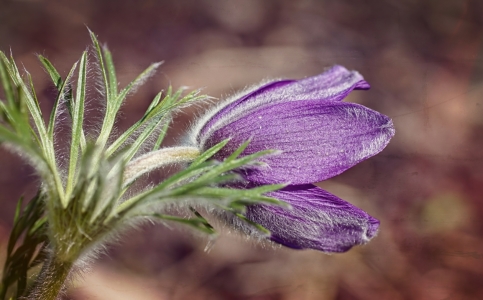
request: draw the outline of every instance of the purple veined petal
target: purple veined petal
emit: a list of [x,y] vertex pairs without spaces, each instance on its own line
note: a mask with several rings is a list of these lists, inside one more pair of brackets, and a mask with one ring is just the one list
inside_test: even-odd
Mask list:
[[271,231],[270,239],[275,242],[294,249],[313,249],[328,252],[344,252],[356,245],[365,244],[376,235],[380,222],[362,210],[314,185],[305,185],[301,186],[289,186],[284,189],[267,194],[291,204],[291,208],[270,205],[258,204],[247,207],[246,217],[250,220],[259,224]]
[[203,137],[237,119],[266,105],[270,105],[284,102],[306,100],[333,101],[342,101],[353,89],[370,89],[369,85],[357,71],[349,71],[343,67],[336,65],[320,75],[310,77],[300,80],[282,80],[273,82],[265,85],[241,97],[228,101],[224,107],[218,108],[217,112],[200,128],[200,136],[196,137],[198,142],[202,142]]
[[307,184],[321,181],[339,174],[358,163],[382,151],[395,133],[392,122],[388,117],[368,108],[358,104],[335,101],[322,101],[311,100],[307,101],[287,102],[263,107],[219,129],[206,139],[206,145],[201,145],[202,149],[206,149],[228,138],[232,139],[214,158],[222,160],[233,152],[245,141],[252,140],[242,155],[247,155],[266,149],[281,150],[280,154],[265,157],[261,159],[268,166],[243,170],[243,176],[249,181],[261,183],[274,183]]

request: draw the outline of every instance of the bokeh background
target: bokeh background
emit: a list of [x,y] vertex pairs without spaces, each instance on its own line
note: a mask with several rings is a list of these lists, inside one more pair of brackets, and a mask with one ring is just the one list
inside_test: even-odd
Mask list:
[[[381,220],[380,234],[367,245],[355,248],[344,254],[328,255],[314,251],[297,251],[260,245],[225,230],[218,239],[211,241],[182,228],[150,225],[128,233],[94,264],[93,270],[73,285],[65,299],[248,299],[252,300],[385,299],[483,299],[483,2],[479,0],[140,0],[78,0],[51,1],[43,0],[0,0],[0,50],[13,52],[15,59],[32,73],[45,110],[52,106],[54,92],[45,73],[36,61],[35,52],[47,56],[64,76],[90,42],[86,26],[93,30],[113,53],[121,84],[125,85],[153,61],[166,61],[158,73],[124,105],[119,128],[124,129],[140,117],[155,94],[169,85],[204,89],[204,93],[221,98],[258,81],[271,78],[299,78],[317,74],[335,63],[360,71],[372,86],[371,90],[353,92],[347,100],[368,106],[393,118],[397,133],[388,147],[380,154],[319,185],[360,207]],[[18,158],[0,149],[0,248],[3,253],[12,222],[15,203],[21,194],[32,195],[39,183],[32,170]],[[179,143],[192,118],[203,108],[189,108],[177,117],[166,141],[166,145]],[[97,101],[94,89],[91,102]]]

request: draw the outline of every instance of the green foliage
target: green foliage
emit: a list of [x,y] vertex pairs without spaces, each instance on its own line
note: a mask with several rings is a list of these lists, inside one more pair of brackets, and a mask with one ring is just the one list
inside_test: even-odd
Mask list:
[[[202,153],[195,149],[181,158],[190,165],[148,190],[125,192],[132,187],[126,180],[124,171],[127,164],[137,163],[134,159],[144,149],[159,150],[174,113],[186,106],[208,98],[195,91],[184,94],[183,88],[174,92],[171,87],[155,96],[142,118],[118,136],[113,135],[114,124],[120,109],[127,97],[152,74],[161,63],[152,64],[126,87],[119,90],[111,52],[105,47],[101,47],[95,35],[90,32],[93,44],[93,52],[102,80],[101,84],[106,103],[104,117],[99,133],[84,134],[84,125],[89,54],[85,50],[64,79],[46,57],[38,57],[57,90],[54,104],[46,125],[29,73],[22,77],[13,59],[0,52],[0,78],[5,98],[0,100],[0,143],[25,158],[35,168],[42,182],[37,195],[22,209],[22,199],[18,205],[15,221],[8,245],[6,262],[0,288],[0,298],[4,299],[10,294],[17,298],[28,293],[42,299],[55,296],[61,289],[67,275],[65,266],[72,266],[81,254],[89,253],[93,245],[103,243],[113,233],[142,218],[181,223],[212,235],[216,231],[194,207],[200,204],[209,204],[225,210],[250,223],[243,215],[244,206],[260,202],[283,205],[279,200],[264,195],[268,192],[279,189],[283,185],[271,185],[247,189],[236,189],[225,184],[241,179],[233,170],[249,165],[258,164],[257,160],[262,156],[273,153],[269,150],[246,156],[239,157],[249,142],[244,144],[222,163],[209,159],[227,144],[227,140]],[[58,121],[61,109],[64,104],[71,119],[71,141],[66,171],[60,168],[54,146],[56,127],[60,125]],[[177,203],[186,206],[191,217],[183,217],[166,214],[162,208]],[[27,279],[34,266],[42,265],[42,269],[50,276],[39,276],[33,287],[28,287]],[[60,290],[45,292],[50,285]],[[267,230],[256,224],[251,224],[263,231]],[[55,266],[63,266],[57,273]]]
[[14,223],[7,247],[6,260],[3,271],[2,280],[0,287],[0,299],[5,299],[8,289],[16,285],[14,297],[18,298],[26,291],[28,278],[28,271],[41,263],[45,257],[45,252],[40,248],[45,246],[47,241],[46,230],[46,219],[44,216],[44,200],[39,192],[26,206],[22,211],[23,197],[18,202],[15,214]]

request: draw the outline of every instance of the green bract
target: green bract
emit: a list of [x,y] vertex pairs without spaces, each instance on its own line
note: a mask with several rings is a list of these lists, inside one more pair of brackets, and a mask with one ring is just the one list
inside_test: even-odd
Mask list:
[[[196,209],[198,202],[211,203],[243,219],[243,208],[249,204],[262,202],[280,204],[278,200],[263,195],[268,192],[278,189],[283,185],[272,185],[240,190],[220,187],[223,183],[239,179],[231,170],[256,163],[256,159],[273,151],[268,150],[240,158],[239,155],[247,144],[243,144],[234,154],[221,163],[209,159],[228,142],[224,141],[200,154],[198,149],[186,147],[160,148],[173,114],[188,105],[207,98],[196,91],[183,95],[183,90],[161,92],[154,98],[141,119],[119,135],[113,135],[114,124],[122,103],[131,92],[152,74],[161,63],[154,63],[123,89],[119,90],[111,54],[106,47],[101,48],[95,35],[90,31],[96,63],[88,67],[88,51],[83,52],[66,77],[62,78],[52,64],[43,56],[38,57],[58,91],[54,105],[46,124],[29,74],[22,76],[13,60],[0,51],[0,76],[5,98],[0,99],[0,144],[21,155],[35,168],[41,181],[38,194],[22,210],[22,200],[18,206],[13,229],[7,249],[7,259],[3,273],[0,298],[56,299],[65,287],[65,282],[80,257],[89,255],[97,245],[107,241],[110,236],[140,218],[174,221],[189,225],[202,231],[212,234],[215,230]],[[86,81],[88,69],[95,69],[102,75],[100,84],[105,100],[105,114],[99,132],[85,132],[83,127],[86,101]],[[126,192],[140,175],[165,165],[180,162],[191,163],[186,168],[147,190]],[[55,148],[55,134],[62,105],[66,108],[71,120],[71,135],[68,159],[64,170],[59,163],[59,156]],[[160,203],[188,203],[190,218],[164,214],[161,208],[153,213],[153,206],[162,208]],[[41,265],[41,269],[33,284],[29,286],[27,276],[36,265]],[[146,146],[153,151],[141,155]]]

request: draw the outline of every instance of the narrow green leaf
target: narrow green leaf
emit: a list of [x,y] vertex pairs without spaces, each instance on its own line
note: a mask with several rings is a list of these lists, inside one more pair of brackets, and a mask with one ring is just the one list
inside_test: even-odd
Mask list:
[[226,161],[231,161],[237,158],[248,146],[250,142],[250,140],[247,140],[228,157],[227,156]]
[[18,222],[18,219],[20,215],[21,209],[23,202],[23,196],[21,197],[20,198],[17,203],[15,212],[14,217],[14,224]]
[[28,233],[29,235],[33,235],[39,231],[43,226],[47,224],[47,217],[43,217],[43,218],[37,220]]
[[14,117],[11,113],[9,108],[0,100],[0,121],[3,121],[10,125],[15,124]]
[[187,95],[180,99],[181,93],[186,89],[180,88],[173,96],[168,92],[162,102],[151,110],[145,117],[150,119],[154,115],[164,114],[187,105],[194,102],[205,99],[209,97],[204,95],[199,95],[199,91],[196,90],[191,92]]
[[108,187],[103,191],[96,204],[91,215],[90,222],[93,223],[97,219],[98,221],[99,218],[104,219],[110,215],[111,213],[115,213],[115,209],[122,194],[122,189],[123,179],[125,164],[123,160],[123,155],[122,153],[109,161],[110,167],[109,165],[110,170],[105,172],[107,173],[106,179]]
[[62,83],[62,81],[61,76],[52,64],[48,59],[41,55],[37,55],[39,60],[42,64],[47,72],[50,76],[54,84],[59,91]]
[[207,219],[196,217],[198,218],[190,218],[190,219],[174,216],[162,214],[154,214],[150,215],[145,215],[145,216],[158,218],[159,219],[177,222],[180,223],[185,224],[209,234],[213,234],[216,233],[214,229],[206,220]]
[[5,55],[1,50],[0,52],[0,78],[5,94],[6,99],[10,106],[13,106],[15,100],[14,99],[14,94],[11,80],[8,76],[7,72],[7,66],[8,60]]
[[110,85],[107,76],[106,68],[105,67],[100,45],[98,40],[95,34],[89,29],[88,29],[91,39],[93,43],[96,54],[96,57],[99,63],[100,70],[103,78],[103,86],[105,90],[107,106],[107,109],[109,109],[110,104],[112,100],[111,97]]
[[[71,69],[66,78],[63,82],[60,77],[60,75],[58,79],[60,80],[59,84],[57,85],[58,93],[51,112],[50,117],[48,128],[48,132],[50,139],[54,140],[53,139],[55,125],[55,121],[56,119],[60,101],[65,97],[65,90],[71,79],[77,66],[77,62],[76,62]],[[52,75],[50,76],[56,76],[54,75],[56,74]]]
[[[133,89],[137,87],[153,74],[153,72],[163,63],[159,62],[157,63],[153,63],[140,74],[122,90],[116,98],[115,103],[115,107],[118,109],[126,97]],[[113,113],[117,113],[117,111],[113,111]]]
[[269,154],[276,152],[272,150],[266,150],[260,151],[243,157],[235,160],[229,160],[231,161],[226,160],[210,170],[210,171],[200,176],[199,180],[204,179],[215,176],[217,174],[221,174],[238,168],[256,162],[256,159]]
[[78,78],[76,93],[72,109],[72,133],[68,175],[67,179],[66,192],[67,197],[64,198],[62,204],[64,208],[67,206],[73,187],[75,180],[77,163],[79,156],[79,148],[83,134],[82,128],[84,115],[85,93],[86,89],[87,57],[87,52],[83,51],[79,65]]
[[196,217],[202,220],[204,220],[205,226],[213,230],[214,231],[215,231],[212,225],[193,207],[191,205],[189,208],[192,213],[195,214]]
[[110,98],[113,99],[117,96],[117,81],[115,69],[111,53],[107,47],[108,46],[104,46],[102,50],[103,50],[104,57],[106,64],[107,72],[109,83]]
[[150,104],[140,121],[147,121],[151,119],[155,118],[169,111],[169,109],[163,109],[164,107],[168,107],[171,103],[174,100],[170,99],[170,95],[165,96],[161,102],[160,101],[161,97],[163,93],[159,92]]
[[197,190],[197,194],[210,197],[223,198],[234,201],[244,201],[253,203],[256,202],[264,202],[279,205],[286,206],[284,202],[271,197],[265,196],[263,195],[266,193],[277,190],[285,186],[283,185],[268,185],[257,188],[247,189],[224,188],[220,187],[213,188],[211,187],[204,187]]
[[8,121],[6,120],[10,119],[8,111],[3,101],[0,98],[0,121]]
[[[73,93],[73,88],[71,83],[69,82],[67,82],[67,89],[65,93],[65,95],[64,104],[65,104],[70,117],[71,117],[72,120],[73,113],[72,110],[73,105],[73,98],[74,100]],[[76,64],[77,66],[77,61]]]
[[191,166],[173,175],[151,190],[154,191],[165,189],[171,187],[177,183],[182,182],[189,179],[189,178],[197,176],[212,169],[216,164],[216,162],[210,161],[191,167]]
[[204,162],[210,158],[223,148],[229,141],[229,139],[227,139],[223,141],[210,148],[201,154],[196,160],[191,163],[190,167],[194,167]]
[[[227,173],[229,174],[224,174],[217,176],[208,178],[200,179],[200,177],[195,180],[191,182],[180,185],[175,188],[169,190],[165,192],[167,197],[179,197],[183,195],[192,195],[201,196],[202,194],[198,192],[207,186],[207,185],[211,185],[215,186],[220,184],[224,184],[228,182],[232,182],[241,179],[239,175],[234,173]],[[218,196],[214,193],[209,196]],[[219,199],[221,197],[216,197]]]
[[[36,109],[39,113],[41,117],[42,114],[40,106],[35,90],[31,74],[27,72],[27,76],[30,87],[30,93],[24,89],[22,95],[25,94],[27,97],[27,94],[31,95],[34,101],[35,106],[36,104]],[[27,114],[26,107],[24,109],[23,106],[27,103],[21,103],[21,112],[25,111],[25,115]],[[45,126],[44,123],[43,118],[42,121],[42,125]]]
[[15,108],[15,113],[11,111],[15,123],[12,124],[12,127],[14,127],[16,132],[19,137],[27,141],[33,136],[37,136],[37,133],[31,130],[32,129],[30,125],[29,119],[29,115],[26,103],[27,102],[25,93],[23,91],[19,86],[17,91],[18,98],[17,105]]
[[[286,184],[271,184],[269,185],[263,185],[258,187],[247,189],[245,190],[248,195],[250,193],[263,194],[274,191],[279,190],[287,186]],[[281,202],[284,203],[286,202]]]
[[165,121],[160,130],[160,133],[153,147],[152,151],[154,151],[159,150],[162,143],[166,135],[170,124],[170,120],[166,120],[168,121]]
[[261,225],[257,223],[252,221],[247,218],[242,214],[237,212],[232,212],[236,217],[240,219],[249,224],[264,234],[269,235],[271,234],[270,230],[267,229]]
[[220,204],[216,204],[219,208],[223,210],[233,214],[236,217],[248,224],[252,226],[256,229],[261,233],[266,235],[270,235],[271,233],[270,231],[261,225],[248,219],[248,218],[241,213],[234,210],[228,207],[224,206]]
[[[151,102],[143,118],[160,103],[161,98],[163,93],[163,91],[160,91]],[[168,93],[170,92],[171,88],[171,86],[169,86],[168,89]]]
[[172,96],[172,89],[169,91],[168,95],[170,95],[170,98],[174,99],[178,99],[184,91],[186,88],[184,87],[180,87],[182,88],[178,88],[174,94]]
[[104,162],[101,157],[100,149],[93,144],[89,144],[84,152],[81,156],[80,162],[79,160],[76,174],[75,187],[72,194],[76,196],[75,205],[81,206],[83,212],[89,207],[97,192],[103,188],[103,180],[101,172]]

